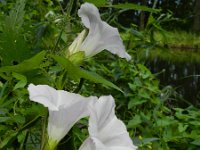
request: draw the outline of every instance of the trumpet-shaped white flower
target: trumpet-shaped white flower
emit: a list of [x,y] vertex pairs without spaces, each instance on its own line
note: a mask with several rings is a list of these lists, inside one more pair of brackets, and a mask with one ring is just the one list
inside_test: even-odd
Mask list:
[[36,86],[32,84],[30,84],[28,88],[30,100],[37,102],[44,105],[46,108],[47,106],[49,111],[48,126],[48,133],[50,145],[54,145],[51,147],[55,147],[58,143],[67,133],[76,122],[82,118],[88,116],[89,112],[87,108],[89,103],[95,99],[98,99],[95,97],[84,97],[78,94],[76,94],[61,90],[56,90],[53,88],[46,85],[38,85]]
[[123,122],[116,117],[115,112],[114,110],[115,106],[114,100],[112,96],[101,96],[98,101],[91,103],[90,102],[89,108],[90,112],[89,127],[89,133],[90,135],[84,142],[81,146],[79,150],[135,150],[137,147],[133,145],[133,144],[126,129],[126,127]]
[[109,51],[114,54],[116,54],[120,57],[129,60],[131,59],[131,57],[125,50],[125,48],[121,39],[117,28],[112,27],[105,22],[101,20],[99,12],[97,8],[92,4],[88,3],[84,3],[78,11],[79,18],[80,16],[82,20],[82,21],[85,26],[85,27],[89,29],[89,33],[85,38],[86,32],[84,29],[74,41],[69,48],[69,54],[73,54],[79,51],[84,51],[86,57],[90,57],[95,55],[105,49]]

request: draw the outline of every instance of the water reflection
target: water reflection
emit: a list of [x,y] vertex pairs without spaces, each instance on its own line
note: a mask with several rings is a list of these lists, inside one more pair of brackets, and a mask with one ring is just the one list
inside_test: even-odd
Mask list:
[[[153,55],[151,51],[147,57],[146,53],[147,54],[145,51],[143,56],[146,56],[145,63],[146,66],[154,73],[163,72],[157,75],[158,78],[162,86],[170,85],[174,87],[177,91],[179,93],[183,96],[184,99],[196,105],[200,102],[200,53],[195,55],[199,55],[199,61],[195,61],[191,58],[192,56],[193,58],[194,54],[187,53],[187,57],[185,56],[184,55],[184,59],[185,60],[181,59],[182,55],[177,55],[179,56],[178,60],[182,60],[177,62],[177,58],[175,59],[174,60],[173,56],[177,56],[176,54],[172,53],[171,58],[170,55],[167,57],[160,56],[165,54],[165,53],[158,55]],[[196,60],[197,60],[197,56],[195,56],[195,60]],[[161,72],[164,68],[165,71]],[[154,54],[159,54],[155,52]],[[185,59],[188,58],[187,60]]]

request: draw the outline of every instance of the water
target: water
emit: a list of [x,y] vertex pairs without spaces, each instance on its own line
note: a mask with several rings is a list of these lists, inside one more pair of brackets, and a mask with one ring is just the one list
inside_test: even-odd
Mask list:
[[[178,93],[183,96],[184,99],[191,103],[195,105],[200,104],[200,62],[196,61],[190,57],[195,54],[194,53],[190,54],[190,53],[185,54],[184,52],[184,60],[180,61],[175,60],[174,61],[173,56],[163,59],[164,58],[157,55],[153,57],[152,58],[152,54],[150,60],[149,57],[151,55],[146,55],[146,51],[145,53],[146,61],[146,65],[151,71],[151,72],[155,74],[159,72],[163,72],[159,74],[158,73],[157,77],[160,81],[161,86],[171,85],[171,86],[175,88]],[[182,57],[182,55],[178,55],[177,57]],[[196,53],[196,55],[199,55],[199,54]],[[200,56],[199,56],[199,60],[200,60]],[[186,54],[187,57],[185,57]],[[181,58],[178,59],[181,60]],[[174,50],[170,51],[171,52]]]

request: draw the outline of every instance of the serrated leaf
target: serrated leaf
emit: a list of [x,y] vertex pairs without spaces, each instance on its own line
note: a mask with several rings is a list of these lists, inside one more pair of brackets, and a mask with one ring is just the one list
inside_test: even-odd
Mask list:
[[122,92],[123,94],[123,91],[118,87],[111,82],[105,79],[99,75],[93,72],[90,72],[82,69],[76,66],[71,62],[67,59],[63,57],[59,56],[51,55],[51,57],[57,61],[62,67],[66,68],[70,76],[75,79],[79,79],[82,78],[87,79],[91,81],[96,83],[100,83],[104,85],[118,90]]
[[45,51],[42,51],[31,58],[27,60],[25,60],[21,63],[17,65],[9,66],[5,66],[0,68],[0,72],[16,72],[21,73],[33,70],[39,68],[41,63],[42,62],[44,57],[46,53]]
[[1,42],[0,49],[0,55],[2,58],[2,64],[3,66],[8,65],[12,65],[16,63],[19,63],[26,59],[30,58],[31,54],[29,49],[24,40],[22,36],[14,33],[13,31],[7,31],[10,33],[5,32],[5,29],[4,31],[1,35],[0,33],[0,44]]
[[24,10],[25,6],[25,0],[19,0],[17,1],[16,2],[15,7],[9,12],[9,16],[7,16],[5,22],[6,26],[12,29],[16,29],[21,27],[23,23],[23,19],[25,12]]
[[19,0],[18,2],[17,0],[15,7],[10,11],[9,16],[7,16],[6,15],[5,20],[2,24],[2,33],[0,33],[0,57],[2,58],[2,62],[0,63],[4,66],[7,65],[13,65],[13,64],[22,62],[22,61],[31,57],[31,54],[29,49],[26,43],[21,29],[23,22],[25,2],[25,0]]

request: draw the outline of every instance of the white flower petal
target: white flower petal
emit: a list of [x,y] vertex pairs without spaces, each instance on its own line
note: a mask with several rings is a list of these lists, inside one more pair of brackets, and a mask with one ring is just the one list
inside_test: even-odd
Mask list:
[[114,111],[115,103],[114,105],[113,100],[112,96],[101,96],[98,101],[88,106],[91,108],[89,108],[91,112],[90,116],[89,125],[89,131],[91,136],[97,136],[101,130],[112,120],[114,116],[115,117]]
[[81,150],[95,150],[95,144],[91,138],[87,138],[82,144],[80,148],[78,149]]
[[132,142],[129,136],[129,134],[126,129],[126,127],[123,122],[115,117],[114,117],[99,133],[99,138],[102,139],[103,143],[107,146],[111,148],[116,147],[120,147],[129,148],[133,150],[137,147],[134,147]]
[[53,88],[46,85],[38,85],[36,86],[32,84],[31,83],[28,87],[29,95],[29,99],[32,101],[37,102],[44,105],[46,108],[47,106],[49,110],[58,110],[58,104],[57,106],[58,101],[57,100],[58,94],[54,88],[53,90]]
[[109,146],[106,147],[105,144],[103,144],[100,140],[96,138],[92,138],[92,140],[94,144],[94,149],[92,150],[134,150],[134,149],[126,147],[118,146],[107,147]]
[[79,149],[80,150],[134,150],[134,149],[126,147],[121,146],[117,146],[107,147],[98,139],[94,137],[92,138],[91,139],[90,137],[86,139]]
[[94,144],[94,150],[110,150],[110,148],[106,147],[100,140],[94,137],[92,138],[91,138]]
[[[112,96],[102,96],[104,97],[100,97],[98,101],[92,105],[90,103],[90,112],[89,127],[89,131],[90,137],[94,142],[96,146],[97,150],[98,148],[98,144],[101,148],[103,146],[99,143],[102,143],[107,149],[108,150],[112,150],[116,149],[120,150],[124,149],[125,150],[135,150],[136,148],[133,144],[126,129],[126,127],[122,121],[118,119],[115,115],[114,109],[115,105],[114,100]],[[94,140],[94,138],[96,139],[98,140]]]
[[53,88],[46,85],[38,85],[36,86],[32,84],[30,84],[28,88],[31,100],[42,104],[47,107],[48,107],[49,111],[48,128],[48,134],[49,138],[53,141],[57,141],[59,142],[67,133],[75,123],[79,120],[84,117],[89,116],[89,112],[87,108],[88,108],[89,103],[93,103],[93,101],[98,99],[95,97],[84,97],[78,94],[76,94],[61,90],[56,90]]
[[88,99],[84,98],[80,99],[75,103],[74,103],[71,105],[64,105],[59,108],[59,111],[49,111],[48,129],[48,133],[49,137],[51,137],[55,140],[60,141],[68,132],[75,123],[79,120],[84,117],[89,116],[89,113],[87,109],[87,106],[91,99],[87,98]]
[[121,39],[117,28],[112,27],[105,22],[101,20],[100,15],[98,9],[92,4],[86,3],[82,5],[78,12],[79,17],[81,17],[82,21],[85,26],[85,27],[89,29],[89,31],[88,35],[81,45],[80,49],[81,51],[85,51],[86,56],[89,57],[93,56],[98,53],[105,49],[109,51],[114,54],[116,54],[120,57],[129,60],[131,59],[131,57],[127,52],[126,54],[125,48]]

